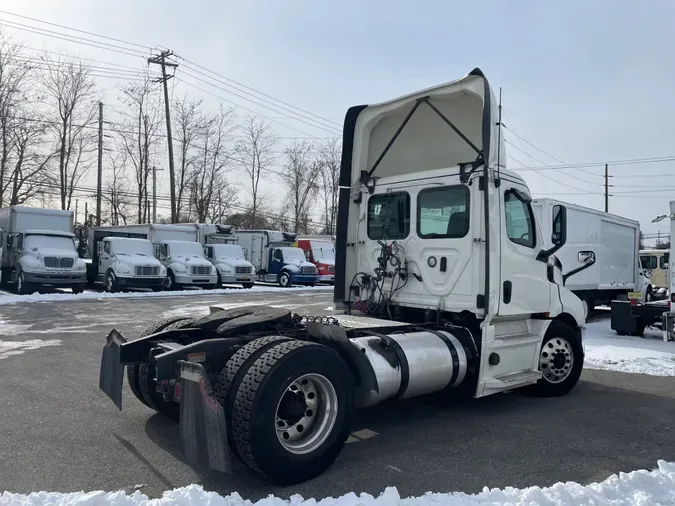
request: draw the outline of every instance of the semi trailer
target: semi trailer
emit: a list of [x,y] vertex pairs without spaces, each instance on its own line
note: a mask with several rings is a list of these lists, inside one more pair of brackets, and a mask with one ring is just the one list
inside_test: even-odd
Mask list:
[[86,287],[86,266],[84,261],[78,257],[75,245],[75,236],[73,232],[73,212],[68,210],[57,210],[15,205],[0,210],[0,228],[4,229],[5,243],[1,258],[0,284],[5,286],[10,282],[14,283],[16,291],[21,294],[31,293],[36,289],[43,287],[71,288],[74,293],[82,293]]
[[[334,463],[348,438],[355,409],[372,407],[384,401],[432,394],[450,398],[476,398],[519,389],[533,396],[564,396],[577,384],[584,364],[584,310],[579,298],[562,285],[553,255],[567,242],[566,206],[557,204],[551,218],[552,245],[548,247],[534,213],[530,191],[521,176],[505,168],[506,157],[495,96],[482,72],[477,68],[464,78],[380,104],[351,107],[344,121],[337,234],[333,316],[321,316],[272,307],[212,308],[209,315],[182,316],[159,321],[133,341],[112,328],[102,351],[99,387],[121,411],[124,370],[130,391],[141,402],[178,423],[185,460],[221,472],[231,472],[231,455],[273,483],[293,484],[315,477]],[[594,251],[581,251],[572,270],[579,272],[594,263]]]

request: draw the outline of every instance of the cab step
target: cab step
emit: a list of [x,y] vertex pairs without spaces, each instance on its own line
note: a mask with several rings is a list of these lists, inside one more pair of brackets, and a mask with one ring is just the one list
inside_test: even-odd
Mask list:
[[542,376],[541,372],[537,371],[521,371],[519,372],[511,373],[491,378],[485,381],[485,387],[492,389],[509,389],[536,383]]

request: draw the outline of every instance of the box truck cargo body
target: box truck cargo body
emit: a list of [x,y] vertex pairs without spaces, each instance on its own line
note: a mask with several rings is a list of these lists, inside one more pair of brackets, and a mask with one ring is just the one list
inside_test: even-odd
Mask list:
[[595,251],[596,262],[590,267],[570,277],[565,286],[582,300],[585,310],[589,311],[598,305],[608,304],[615,299],[625,299],[630,291],[642,291],[643,283],[639,271],[639,222],[598,210],[550,199],[535,199],[533,203],[534,212],[543,229],[542,234],[548,248],[551,236],[550,223],[553,206],[563,204],[567,209],[567,242],[556,254],[557,259],[561,262],[563,274],[580,267],[578,255],[581,251]]
[[16,291],[20,293],[31,293],[34,289],[46,286],[70,288],[77,293],[82,292],[86,285],[86,266],[84,261],[78,257],[75,245],[75,236],[73,232],[73,211],[36,208],[24,206],[12,206],[0,210],[0,227],[4,232],[6,245],[3,249],[1,279],[3,285],[9,282],[15,283]]

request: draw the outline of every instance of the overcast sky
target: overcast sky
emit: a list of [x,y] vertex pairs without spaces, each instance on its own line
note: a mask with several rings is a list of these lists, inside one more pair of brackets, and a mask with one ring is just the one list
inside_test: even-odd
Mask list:
[[[252,103],[249,96],[236,97],[222,83],[218,89],[189,76],[185,64],[177,69],[172,93],[188,92],[216,106],[216,96],[268,117],[281,137],[329,137],[340,133],[343,114],[350,105],[383,101],[422,88],[458,78],[479,66],[495,88],[502,87],[509,168],[520,168],[536,197],[547,196],[599,209],[603,209],[603,162],[621,161],[609,166],[614,186],[609,211],[638,220],[644,233],[669,232],[669,223],[651,224],[652,217],[668,212],[668,199],[675,199],[675,161],[631,163],[625,161],[675,156],[675,106],[672,99],[675,80],[675,0],[628,1],[574,0],[560,2],[528,0],[506,1],[344,0],[340,2],[302,1],[163,1],[3,0],[0,9],[150,47],[168,47],[186,59],[261,92],[327,119],[321,129],[290,118],[274,99],[275,111]],[[4,29],[33,48],[67,53],[117,64],[141,67],[144,59],[39,35],[4,25]],[[65,30],[0,13],[0,23],[15,22],[61,32]],[[114,79],[101,79],[105,101],[115,102]],[[162,192],[168,193],[168,182],[164,176]],[[273,181],[267,181],[267,190],[273,193]],[[560,169],[564,165],[584,166]]]

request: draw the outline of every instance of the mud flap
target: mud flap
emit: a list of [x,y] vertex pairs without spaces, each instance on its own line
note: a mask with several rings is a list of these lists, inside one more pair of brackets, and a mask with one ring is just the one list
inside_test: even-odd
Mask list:
[[197,363],[179,361],[181,390],[180,399],[180,413],[179,430],[182,448],[186,461],[196,465],[225,473],[231,473],[231,465],[227,442],[226,420],[223,407],[211,394],[210,384],[203,366]]
[[116,329],[112,329],[106,339],[106,344],[103,349],[100,368],[99,388],[112,400],[119,410],[122,410],[122,385],[124,369],[124,365],[120,362],[121,345],[127,342],[126,340]]

